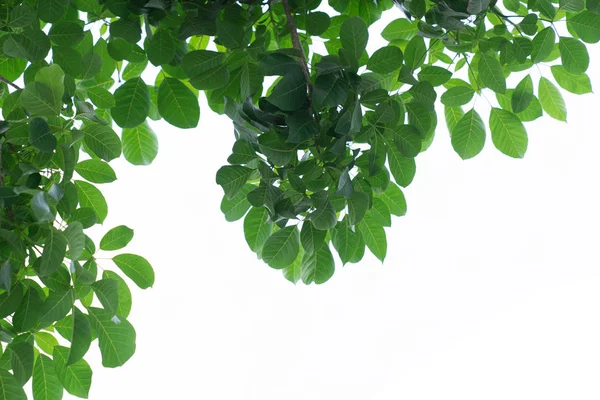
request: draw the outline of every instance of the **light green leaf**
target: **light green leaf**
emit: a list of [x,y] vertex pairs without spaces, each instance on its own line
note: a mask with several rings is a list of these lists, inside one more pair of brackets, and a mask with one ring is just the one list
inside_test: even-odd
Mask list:
[[576,39],[568,37],[561,37],[559,43],[559,48],[562,64],[564,66],[565,70],[572,74],[576,75],[585,73],[589,65],[589,56],[585,45],[580,41]]
[[564,101],[560,92],[552,82],[546,78],[542,77],[541,76],[538,88],[539,92],[539,97],[543,110],[549,115],[557,120],[566,122],[567,118],[567,113]]
[[508,111],[496,108],[491,109],[489,124],[492,135],[492,140],[497,149],[509,156],[515,158],[523,158],[527,149],[528,139],[525,128],[519,118],[512,113]]
[[407,208],[406,200],[402,191],[397,185],[391,182],[385,191],[376,196],[382,199],[388,207],[391,214],[398,216],[402,216],[406,214]]
[[591,83],[589,77],[585,74],[574,75],[566,71],[564,67],[560,65],[555,65],[551,67],[551,71],[553,76],[559,85],[564,89],[572,93],[577,94],[583,94],[592,92],[592,88]]
[[108,214],[108,206],[105,199],[100,190],[88,182],[76,180],[74,182],[78,192],[79,202],[82,208],[91,208],[94,212],[97,218],[98,223],[102,223]]
[[109,183],[114,181],[117,179],[114,171],[110,165],[102,161],[98,160],[91,159],[82,161],[75,165],[75,171],[81,176],[85,179],[91,182],[96,183]]
[[429,82],[433,86],[439,86],[445,84],[452,76],[452,72],[444,68],[436,66],[424,66],[418,74],[419,81],[425,81]]
[[82,130],[84,133],[84,143],[96,156],[108,162],[120,156],[121,152],[121,141],[113,129],[106,125],[92,123],[84,125]]
[[573,12],[575,13],[584,10],[585,5],[585,1],[583,0],[559,0],[559,9],[568,12]]
[[404,60],[406,65],[413,70],[415,70],[423,64],[426,58],[427,50],[424,40],[421,36],[414,36],[408,43],[404,52]]
[[[591,12],[587,10],[567,18],[567,24],[572,28],[582,41],[589,43],[597,43],[600,39],[600,15],[596,12]],[[588,8],[590,2],[588,0]],[[578,1],[584,2],[582,0]]]
[[302,260],[301,269],[301,275],[302,281],[306,284],[314,283],[319,284],[324,283],[330,279],[334,273],[335,269],[335,264],[330,250],[328,245],[323,245],[319,250],[311,254],[305,253]]
[[369,216],[365,216],[358,226],[358,229],[366,245],[369,249],[377,258],[383,262],[386,256],[387,250],[387,243],[385,231],[382,225],[373,218]]
[[158,139],[155,133],[145,121],[144,123],[134,128],[123,129],[122,135],[123,145],[123,154],[126,160],[135,165],[150,165],[158,153]]
[[88,398],[92,377],[92,371],[87,362],[83,358],[73,364],[67,366],[67,362],[69,355],[69,349],[62,346],[55,346],[53,354],[53,359],[56,373],[60,382],[68,393],[81,398]]
[[483,84],[495,92],[502,93],[506,92],[506,82],[502,67],[497,59],[489,54],[482,53],[478,65],[479,77]]
[[451,140],[453,148],[462,159],[468,159],[473,157],[480,153],[484,146],[485,142],[485,124],[474,108],[465,114],[457,123],[452,131],[452,135]]
[[368,61],[367,68],[376,73],[385,74],[390,73],[398,69],[402,66],[403,58],[403,53],[397,46],[386,46],[375,51]]
[[400,40],[409,40],[417,34],[418,30],[417,25],[405,18],[399,18],[389,23],[382,31],[381,36],[386,40],[390,42]]
[[33,371],[33,379],[32,383],[33,397],[36,400],[60,400],[63,396],[63,388],[55,371],[54,361],[45,355],[41,354],[37,358]]
[[457,86],[449,89],[442,95],[440,99],[442,103],[446,106],[451,107],[461,106],[469,103],[472,99],[475,93],[473,89],[469,86]]
[[550,55],[554,47],[556,36],[553,27],[547,27],[539,32],[532,41],[533,48],[532,51],[531,58],[534,63],[538,63],[546,60]]

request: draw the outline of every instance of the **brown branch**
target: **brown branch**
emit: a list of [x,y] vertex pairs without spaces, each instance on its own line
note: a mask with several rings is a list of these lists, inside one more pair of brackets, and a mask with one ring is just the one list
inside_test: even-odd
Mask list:
[[17,90],[19,90],[22,89],[11,81],[4,77],[5,76],[0,75],[0,81],[4,82],[9,85],[16,89]]
[[308,67],[306,56],[299,37],[298,31],[293,18],[289,4],[288,0],[281,0],[287,19],[293,45],[300,53],[301,57],[300,63],[307,82],[309,95],[312,102],[312,84],[310,78],[310,73]]

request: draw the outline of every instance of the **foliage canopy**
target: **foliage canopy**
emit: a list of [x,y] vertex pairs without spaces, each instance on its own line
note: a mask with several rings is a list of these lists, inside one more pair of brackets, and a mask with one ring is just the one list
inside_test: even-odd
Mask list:
[[[393,218],[407,213],[402,188],[412,183],[416,170],[415,158],[432,144],[441,106],[455,152],[466,160],[482,151],[489,131],[493,145],[508,157],[523,158],[529,145],[525,124],[545,115],[566,122],[567,114],[560,88],[575,94],[591,93],[586,45],[600,41],[600,2],[596,0],[408,0],[398,3],[405,16],[388,0],[15,0],[0,3],[0,203],[0,341],[0,399],[26,399],[23,387],[31,378],[33,399],[61,399],[64,391],[86,399],[90,389],[93,371],[83,357],[97,338],[104,367],[120,367],[134,354],[136,332],[127,319],[132,306],[130,282],[143,289],[153,286],[154,273],[148,260],[125,252],[112,256],[114,267],[98,272],[97,247],[85,231],[105,220],[109,209],[99,186],[118,179],[109,162],[123,155],[133,165],[149,165],[158,153],[158,139],[147,120],[163,120],[180,129],[195,129],[200,119],[199,94],[203,92],[212,110],[233,120],[235,140],[226,165],[217,170],[216,181],[225,193],[220,207],[227,221],[242,220],[248,247],[289,281],[322,284],[332,277],[335,269],[334,251],[342,264],[359,262],[367,250],[383,262],[387,254],[386,230]],[[97,245],[101,251],[120,251],[133,239],[133,230],[124,225],[108,230]],[[388,45],[368,54],[369,28],[387,9],[399,16],[381,32]],[[540,72],[535,82],[530,70]]]

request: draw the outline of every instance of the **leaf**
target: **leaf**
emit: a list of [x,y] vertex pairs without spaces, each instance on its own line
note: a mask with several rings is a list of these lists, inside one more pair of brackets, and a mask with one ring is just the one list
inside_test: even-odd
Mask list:
[[149,262],[144,258],[138,255],[132,254],[121,254],[112,258],[113,261],[123,272],[128,277],[139,287],[142,289],[150,288],[154,283],[155,278],[153,269]]
[[298,232],[296,226],[288,226],[272,234],[266,241],[262,250],[262,259],[271,267],[277,269],[281,269],[293,263],[299,251],[299,244],[300,244]]
[[56,373],[60,382],[68,393],[81,398],[88,398],[92,377],[92,371],[87,362],[83,358],[71,365],[67,365],[70,350],[68,348],[61,346],[55,346],[53,354],[53,359]]
[[29,120],[29,140],[32,145],[41,151],[51,153],[56,149],[57,144],[57,140],[50,130],[49,126],[45,120],[39,117],[34,117]]
[[102,223],[108,214],[108,207],[105,199],[100,190],[91,184],[84,181],[74,180],[78,192],[79,202],[82,208],[89,208],[93,210],[97,218],[98,223]]
[[539,97],[543,110],[555,119],[566,122],[567,118],[567,113],[565,104],[559,90],[547,78],[541,77],[538,87],[539,93]]
[[108,162],[120,156],[121,154],[121,141],[113,129],[108,126],[93,123],[84,125],[82,130],[84,133],[84,143],[96,156]]
[[465,105],[471,101],[475,93],[473,89],[469,86],[457,86],[449,89],[443,94],[440,99],[443,105],[451,107]]
[[43,60],[47,55],[50,49],[50,40],[43,31],[38,28],[24,28],[21,33],[8,35],[3,45],[3,52],[8,56],[18,58],[26,59],[32,62]]
[[0,400],[27,400],[27,397],[21,385],[19,385],[14,376],[4,369],[0,369],[0,388],[3,388],[0,391]]
[[527,109],[533,98],[533,83],[530,75],[527,75],[517,86],[512,96],[511,101],[512,111],[517,114]]
[[539,32],[534,38],[532,42],[533,47],[531,55],[532,60],[535,64],[546,60],[550,55],[554,47],[556,37],[553,28],[547,27]]
[[58,340],[50,333],[41,331],[35,333],[34,338],[35,336],[35,342],[39,349],[49,354],[52,354],[54,347],[58,345]]
[[20,284],[16,284],[10,292],[5,292],[0,295],[0,318],[4,318],[14,313],[18,308],[23,298],[23,289]]
[[511,112],[496,108],[491,109],[489,124],[492,135],[492,140],[497,149],[509,156],[515,158],[523,158],[527,149],[528,139],[526,131],[521,121]]
[[330,25],[331,19],[327,13],[318,11],[316,12],[312,12],[306,16],[306,29],[307,33],[314,36],[318,36],[326,32]]
[[407,187],[412,181],[416,172],[416,166],[415,159],[410,157],[406,157],[397,149],[395,145],[389,145],[387,148],[387,157],[390,171],[397,184],[403,187]]
[[566,71],[576,75],[585,73],[589,65],[589,56],[585,45],[580,41],[576,39],[567,37],[560,37],[559,44],[559,48],[562,64]]
[[585,6],[585,1],[583,0],[559,0],[559,9],[560,9],[567,12],[579,12],[583,10]]
[[[582,41],[589,43],[597,43],[600,39],[600,15],[596,12],[584,11],[567,19],[567,24],[572,28]],[[588,8],[589,8],[591,1],[588,0]]]
[[485,124],[474,108],[465,114],[458,122],[452,131],[451,141],[454,149],[462,159],[468,159],[473,157],[480,153],[484,146],[485,142]]
[[69,21],[59,21],[61,22],[54,23],[48,34],[48,36],[52,42],[59,46],[73,47],[78,43],[83,40],[84,36],[83,28],[75,22]]
[[322,230],[316,229],[311,221],[307,220],[303,224],[300,234],[300,240],[305,253],[311,254],[317,251],[324,245],[327,234],[327,230]]
[[164,119],[172,125],[183,129],[187,129],[196,127],[199,121],[200,115],[200,110],[198,100],[191,90],[177,79],[167,78],[161,84],[158,91],[158,108],[159,112]]
[[369,197],[366,193],[355,191],[354,192],[350,199],[348,199],[348,209],[349,225],[355,225],[361,222],[364,217],[369,206]]
[[337,222],[337,217],[335,208],[328,198],[326,192],[320,192],[313,194],[312,199],[315,204],[315,210],[310,215],[310,219],[313,225],[316,229],[325,231],[334,227]]
[[314,84],[312,98],[315,109],[320,109],[323,107],[334,107],[340,104],[342,104],[348,95],[348,85],[342,78],[335,74],[319,75]]
[[107,90],[101,87],[94,87],[87,89],[88,96],[91,101],[99,108],[104,109],[110,109],[116,105],[115,100],[112,94]]
[[283,269],[282,270],[284,277],[289,281],[295,284],[301,279],[301,262],[304,255],[301,248],[296,259],[293,263]]
[[246,184],[241,191],[236,194],[232,199],[228,199],[224,196],[221,203],[221,210],[225,216],[225,219],[229,222],[237,221],[243,217],[251,206],[251,204],[248,200],[247,196],[250,191],[256,187],[254,185]]
[[45,242],[40,264],[40,276],[48,276],[55,272],[61,265],[66,254],[67,241],[63,234],[55,229],[50,229],[48,236]]
[[227,63],[222,63],[214,68],[193,76],[190,78],[189,83],[195,88],[201,90],[212,90],[220,88],[226,85],[230,80],[231,76],[228,67]]
[[115,106],[111,110],[111,115],[116,124],[123,128],[133,128],[143,123],[149,115],[150,105],[150,96],[147,85],[140,77],[135,77],[127,81],[118,88],[114,93]]
[[46,327],[63,318],[68,314],[72,307],[75,300],[75,295],[73,289],[66,289],[68,290],[55,291],[51,291],[42,306],[39,319],[40,326]]
[[258,208],[252,207],[244,220],[244,232],[245,238],[251,250],[254,252],[259,252],[272,232],[272,223],[268,221],[268,212],[266,208],[262,207]]
[[216,178],[216,183],[223,188],[226,198],[231,199],[237,194],[246,183],[253,170],[242,166],[223,166],[217,171]]
[[[71,365],[81,360],[88,350],[91,344],[92,338],[92,330],[90,322],[85,314],[80,311],[77,307],[73,307],[73,328],[71,340],[71,346],[66,364],[67,365]],[[100,296],[98,296],[99,300]]]
[[124,225],[120,225],[108,231],[102,238],[100,242],[100,249],[107,251],[118,250],[124,247],[133,239],[134,231],[128,227]]
[[112,315],[116,315],[119,301],[118,292],[118,283],[115,279],[104,278],[93,283],[92,286],[93,290],[104,309]]
[[399,187],[393,183],[390,183],[386,190],[377,196],[383,200],[388,207],[391,214],[398,216],[402,216],[406,214],[407,208],[406,201],[403,193]]
[[381,36],[386,40],[390,42],[400,40],[409,40],[417,34],[418,30],[416,24],[412,23],[406,18],[399,18],[389,23],[382,31]]
[[63,393],[63,388],[55,371],[54,362],[48,356],[41,354],[37,358],[33,371],[33,379],[32,384],[33,396],[35,400],[58,400],[62,399]]
[[186,53],[182,60],[181,67],[185,74],[190,78],[200,75],[210,70],[226,64],[224,63],[225,57],[225,53],[206,50],[197,50]]
[[75,171],[81,176],[85,179],[91,182],[96,183],[109,183],[114,181],[117,179],[114,171],[110,165],[102,161],[98,160],[91,159],[82,161],[75,165]]
[[359,223],[358,228],[366,245],[369,249],[379,260],[384,261],[387,251],[387,244],[386,235],[383,226],[371,217],[367,216]]
[[13,326],[18,331],[25,331],[35,327],[38,321],[43,303],[43,301],[38,292],[33,287],[29,287],[22,300],[12,319]]
[[414,71],[421,66],[424,62],[426,57],[427,51],[424,40],[421,36],[414,36],[408,43],[404,52],[404,61],[406,65]]
[[585,74],[574,75],[566,71],[563,66],[559,65],[553,65],[551,69],[552,74],[557,83],[564,89],[572,93],[576,94],[580,94],[591,93],[592,91],[591,83],[589,77]]
[[340,29],[340,39],[342,47],[350,53],[356,60],[360,60],[361,57],[366,48],[369,36],[367,25],[360,17],[351,17],[343,22]]
[[502,68],[502,67],[496,58],[490,55],[482,53],[478,65],[479,77],[484,85],[495,92],[502,93],[506,92],[506,82]]
[[301,108],[306,101],[307,85],[304,75],[300,70],[294,69],[284,75],[274,88],[271,93],[267,98],[268,101],[283,111],[295,111]]
[[81,223],[77,221],[71,221],[68,226],[63,232],[63,234],[68,244],[69,250],[69,255],[72,260],[77,260],[83,252],[85,245],[85,236],[83,231],[83,227]]
[[128,286],[126,282],[116,273],[111,271],[105,270],[101,276],[105,279],[110,279],[114,280],[118,282],[118,301],[117,314],[126,318],[129,314],[132,306],[132,296]]
[[467,4],[467,12],[472,15],[476,15],[487,9],[490,5],[491,0],[469,0]]
[[136,333],[132,325],[124,318],[119,317],[117,322],[113,320],[113,315],[107,311],[99,308],[89,307],[89,314],[92,324],[98,336],[99,346],[102,357],[102,364],[104,367],[111,368],[122,366],[134,354],[136,347]]
[[27,342],[20,342],[16,343],[11,343],[6,349],[10,354],[11,364],[14,375],[15,381],[22,386],[29,380],[32,375],[34,360],[34,350],[32,345]]
[[433,86],[439,86],[445,84],[452,76],[452,72],[444,68],[436,66],[424,66],[418,74],[419,81],[425,81],[429,82]]
[[397,46],[386,46],[375,51],[368,61],[367,68],[376,73],[385,74],[390,73],[398,69],[402,66],[403,58],[403,53]]
[[408,157],[414,158],[418,155],[421,149],[421,137],[420,133],[418,129],[412,125],[400,125],[397,129],[394,137],[394,141],[397,148],[403,156]]
[[350,227],[347,216],[341,223],[337,224],[334,230],[333,229],[332,242],[334,247],[338,253],[341,260],[344,265],[351,260],[352,256],[355,254],[360,241],[360,237],[358,233],[353,231]]
[[132,164],[137,165],[150,165],[158,153],[158,139],[155,133],[145,121],[144,123],[134,128],[123,129],[122,135],[123,145],[123,154],[126,160]]
[[291,143],[300,143],[312,138],[319,133],[320,129],[319,125],[307,111],[303,110],[299,110],[287,115],[286,120],[289,130],[289,135],[287,141]]
[[301,269],[301,275],[302,281],[306,284],[314,283],[319,284],[325,283],[333,276],[335,269],[335,264],[330,250],[328,245],[324,245],[316,252],[311,254],[305,253],[302,260]]
[[146,39],[145,48],[149,60],[153,65],[158,66],[170,63],[173,58],[174,58],[176,50],[176,46],[174,41],[169,32],[165,29],[158,28],[152,36]]

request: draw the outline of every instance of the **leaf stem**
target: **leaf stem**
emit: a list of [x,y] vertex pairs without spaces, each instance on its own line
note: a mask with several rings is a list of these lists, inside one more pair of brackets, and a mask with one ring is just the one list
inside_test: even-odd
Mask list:
[[0,77],[0,81],[4,82],[17,90],[18,90],[22,89],[17,85],[3,76],[1,74]]

